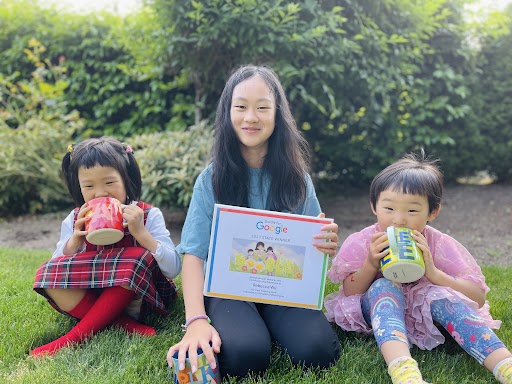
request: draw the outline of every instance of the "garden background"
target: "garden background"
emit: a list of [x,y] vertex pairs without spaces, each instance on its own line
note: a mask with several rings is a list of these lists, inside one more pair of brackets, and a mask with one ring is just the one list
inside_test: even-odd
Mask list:
[[[512,9],[468,11],[469,0],[298,1],[212,0],[208,1],[148,0],[135,12],[122,17],[111,13],[72,14],[29,0],[0,0],[0,210],[2,235],[27,217],[62,218],[72,207],[60,174],[60,162],[68,144],[93,136],[112,135],[132,145],[143,175],[144,199],[164,209],[170,225],[178,228],[191,196],[194,179],[208,162],[212,139],[212,118],[222,87],[231,70],[245,63],[267,64],[276,70],[290,99],[292,111],[312,150],[311,172],[323,207],[344,229],[342,236],[372,220],[369,210],[351,202],[365,198],[369,181],[380,169],[405,153],[422,148],[441,159],[447,182],[447,203],[438,220],[461,211],[467,213],[451,220],[451,233],[478,253],[492,289],[490,297],[494,316],[505,321],[499,335],[511,345],[512,326],[503,295],[511,288],[506,276],[512,271],[509,266],[511,202],[508,192],[512,179],[512,33]],[[53,311],[30,290],[35,268],[51,254],[46,250],[31,252],[19,246],[1,244],[0,382],[75,382],[161,382],[169,379],[163,358],[166,349],[180,337],[178,324],[184,319],[181,302],[169,320],[149,319],[162,333],[153,340],[130,338],[115,332],[103,332],[86,345],[39,363],[26,357],[31,347],[67,331],[71,322]],[[279,351],[268,375],[249,382],[325,382],[372,383],[387,382],[383,361],[369,338],[351,335],[343,346],[343,355],[338,366],[320,373],[292,367]],[[479,383],[490,382],[490,376],[467,356],[450,345],[431,353],[412,350],[426,370],[426,378],[436,383],[464,382]],[[488,243],[495,244],[484,233],[491,233],[501,242],[489,252]],[[457,184],[472,181],[494,183],[479,187]]]

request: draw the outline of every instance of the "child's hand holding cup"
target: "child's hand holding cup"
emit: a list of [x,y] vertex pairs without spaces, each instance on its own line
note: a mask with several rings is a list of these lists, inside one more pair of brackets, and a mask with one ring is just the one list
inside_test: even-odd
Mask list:
[[183,370],[179,370],[178,351],[175,352],[172,358],[173,360],[172,368],[174,377],[174,384],[221,384],[221,379],[217,357],[215,354],[216,364],[216,368],[212,369],[208,362],[206,356],[200,347],[197,351],[198,357],[198,367],[195,373],[192,372],[190,361],[187,353],[185,363],[185,367]]
[[412,237],[413,230],[407,228],[390,226],[386,231],[388,236],[389,246],[389,254],[383,257],[380,262],[382,272],[385,278],[401,283],[407,283],[415,281],[421,278],[425,272],[425,267],[422,252],[417,246]]

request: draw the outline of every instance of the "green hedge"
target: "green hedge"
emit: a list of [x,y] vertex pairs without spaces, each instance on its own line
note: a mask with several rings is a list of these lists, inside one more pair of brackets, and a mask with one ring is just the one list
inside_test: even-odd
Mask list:
[[[153,0],[137,14],[124,18],[109,14],[87,15],[64,14],[27,0],[1,0],[0,9],[0,153],[6,156],[0,168],[1,207],[14,206],[22,212],[31,212],[64,202],[49,184],[59,182],[53,164],[67,142],[107,134],[123,140],[140,140],[140,152],[152,160],[145,165],[156,203],[172,206],[186,206],[196,170],[208,160],[208,146],[199,139],[211,140],[210,124],[222,86],[232,68],[245,63],[270,64],[280,76],[298,123],[313,149],[313,173],[318,187],[337,192],[341,187],[366,185],[377,172],[399,156],[422,147],[441,158],[447,181],[483,170],[497,176],[499,182],[512,182],[512,119],[509,93],[511,52],[511,12],[499,14],[501,29],[483,28],[475,34],[482,47],[467,45],[468,26],[463,15],[464,1],[424,2],[393,0],[384,2],[343,0],[263,2],[256,8],[253,0],[230,1],[226,0],[202,1]],[[23,142],[34,146],[41,169],[55,172],[32,181],[36,160],[23,158]],[[168,157],[158,160],[148,148],[153,146]],[[171,142],[165,147],[167,137],[177,141],[185,150],[181,151]],[[53,148],[48,153],[39,151],[39,144]],[[16,153],[7,148],[11,143],[18,148]],[[481,26],[492,25],[493,19],[488,19]]]

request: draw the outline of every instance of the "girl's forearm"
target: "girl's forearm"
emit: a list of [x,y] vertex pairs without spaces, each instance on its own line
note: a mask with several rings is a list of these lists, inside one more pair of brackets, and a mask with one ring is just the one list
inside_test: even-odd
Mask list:
[[155,253],[158,245],[158,243],[151,233],[145,228],[144,228],[142,232],[139,234],[132,234],[140,245],[144,248],[150,251],[150,252]]
[[66,243],[62,251],[63,255],[71,255],[79,252],[81,247],[82,247],[83,243],[82,241],[76,240],[75,236],[72,236]]
[[474,301],[481,307],[485,304],[486,295],[484,290],[479,287],[471,281],[460,278],[455,277],[442,272],[439,276],[439,278],[431,282],[437,285],[449,287],[463,294],[470,299]]
[[347,277],[343,282],[343,289],[345,296],[348,296],[356,294],[362,294],[366,292],[374,280],[378,271],[368,262],[366,260],[360,269]]
[[186,319],[189,319],[195,316],[206,314],[204,303],[203,291],[204,279],[204,260],[191,254],[185,254],[183,259],[182,276],[182,287],[185,306]]

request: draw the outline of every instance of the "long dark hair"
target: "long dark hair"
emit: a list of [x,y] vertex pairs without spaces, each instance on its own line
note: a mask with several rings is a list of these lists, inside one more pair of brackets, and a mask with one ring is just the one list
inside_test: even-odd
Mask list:
[[217,203],[248,207],[248,190],[249,168],[242,155],[239,141],[231,122],[230,114],[233,91],[236,85],[255,76],[259,76],[263,79],[274,96],[276,105],[275,127],[268,143],[268,151],[263,164],[263,171],[270,176],[270,188],[267,200],[267,209],[277,211],[292,211],[305,202],[307,189],[305,176],[308,170],[307,160],[309,160],[308,144],[298,129],[292,114],[282,86],[273,70],[268,67],[247,65],[239,68],[228,78],[217,107],[214,129],[213,164],[213,189]]
[[142,185],[140,170],[130,147],[125,145],[116,139],[109,137],[96,138],[86,139],[78,144],[70,146],[62,161],[62,169],[68,189],[76,205],[81,207],[85,202],[81,190],[78,178],[78,172],[80,168],[88,169],[98,166],[114,168],[119,172],[122,178],[126,189],[127,199],[123,204],[129,204],[133,201],[140,200]]

